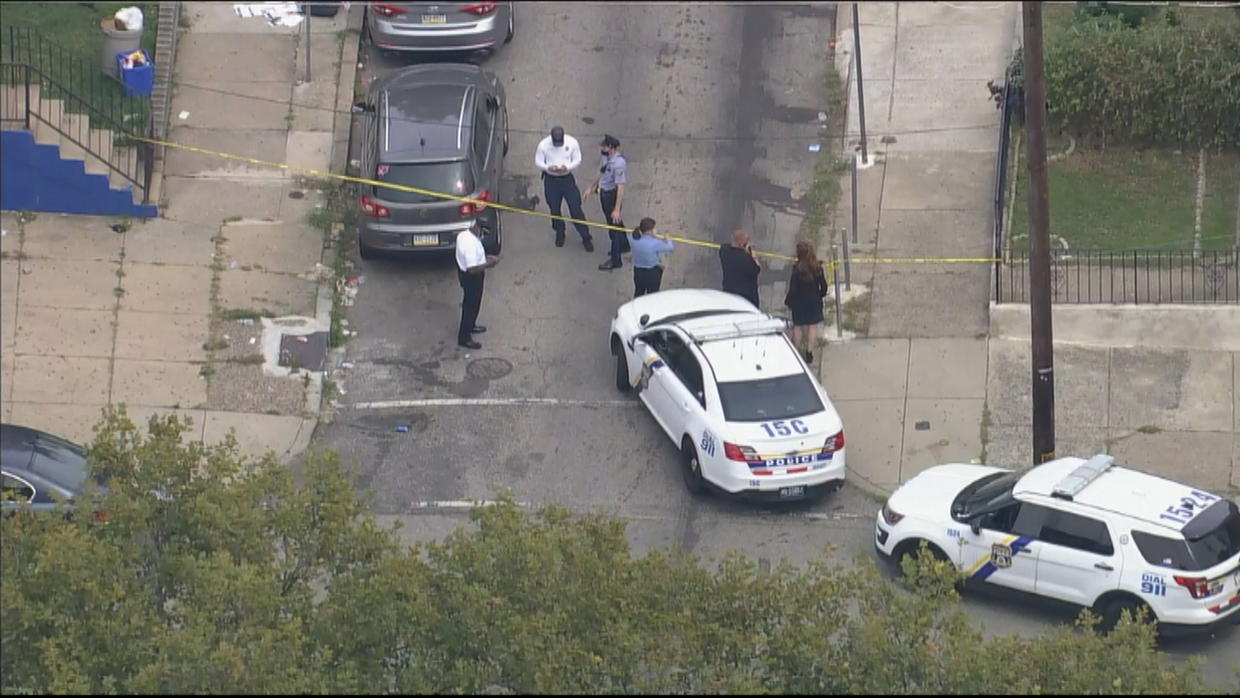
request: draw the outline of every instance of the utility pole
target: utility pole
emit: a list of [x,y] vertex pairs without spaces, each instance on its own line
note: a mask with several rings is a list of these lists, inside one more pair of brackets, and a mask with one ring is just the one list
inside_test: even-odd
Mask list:
[[864,106],[862,64],[860,42],[859,17],[858,3],[854,2],[852,7],[854,42],[853,48],[857,80],[858,110],[860,129],[862,162],[868,162],[865,113]]
[[306,30],[305,35],[306,46],[305,65],[305,82],[309,83],[311,80],[311,60],[310,56],[311,50],[311,14],[310,3],[303,3],[302,8]]
[[1024,50],[1024,78],[1027,142],[1027,161],[1030,178],[1028,202],[1030,241],[1029,275],[1030,283],[1032,378],[1032,439],[1034,464],[1043,463],[1055,457],[1054,383],[1051,288],[1050,277],[1050,235],[1046,132],[1046,88],[1045,81],[1042,6],[1039,2],[1024,1],[1022,5]]

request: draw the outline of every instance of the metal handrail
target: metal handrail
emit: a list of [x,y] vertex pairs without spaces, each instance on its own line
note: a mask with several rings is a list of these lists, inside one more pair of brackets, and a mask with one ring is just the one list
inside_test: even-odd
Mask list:
[[[1240,249],[1232,248],[1198,250],[1190,249],[1129,248],[1125,249],[1083,249],[1055,250],[1051,252],[1052,302],[1062,304],[1240,304]],[[1005,249],[1001,256],[1001,280],[996,301],[1002,303],[1027,303],[1029,298],[1028,250]]]
[[[42,123],[143,191],[143,203],[148,203],[153,166],[152,149],[149,143],[133,140],[132,136],[152,136],[150,119],[146,119],[139,130],[119,122],[110,114],[78,95],[58,80],[34,65],[23,63],[0,63],[0,83],[22,87],[21,121],[26,130],[33,130],[34,120]],[[50,92],[63,105],[56,120],[52,119],[52,109],[44,109],[44,98]],[[7,96],[2,107],[9,113],[3,121],[17,121],[13,114],[19,111],[17,105],[9,106]],[[32,96],[31,84],[39,85],[38,96]],[[105,149],[105,131],[110,131],[107,145]],[[85,115],[85,121],[74,115]],[[14,97],[18,91],[10,91]]]

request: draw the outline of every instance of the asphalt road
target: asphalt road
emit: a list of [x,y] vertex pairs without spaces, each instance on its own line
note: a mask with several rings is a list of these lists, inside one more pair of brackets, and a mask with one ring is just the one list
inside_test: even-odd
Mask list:
[[[595,228],[596,254],[585,253],[569,225],[567,245],[557,250],[547,219],[505,213],[504,256],[487,276],[480,323],[487,326],[479,352],[460,351],[454,342],[461,295],[451,258],[358,263],[365,280],[347,317],[358,334],[347,345],[351,363],[335,422],[320,427],[315,439],[356,463],[377,514],[403,521],[408,539],[440,538],[466,520],[452,502],[493,499],[503,491],[529,504],[556,503],[582,512],[603,509],[628,518],[634,548],[673,547],[708,557],[737,549],[765,561],[803,562],[834,545],[833,560],[870,556],[875,500],[851,487],[815,503],[770,509],[687,494],[680,479],[676,449],[639,404],[614,390],[606,330],[617,306],[631,298],[631,270],[601,272],[607,233]],[[835,34],[829,6],[649,3],[521,3],[518,9],[515,41],[480,62],[506,84],[512,138],[501,202],[546,210],[533,156],[536,144],[555,123],[580,140],[586,159],[577,178],[583,188],[597,171],[595,147],[605,132],[619,137],[630,167],[624,217],[630,225],[648,214],[667,232],[719,242],[735,227],[751,228],[758,248],[788,253],[794,244],[805,182],[811,182],[814,160],[807,146],[821,137],[817,120],[827,39]],[[1027,633],[1072,616],[971,593],[966,604],[987,628]],[[714,250],[681,246],[668,262],[663,287],[717,287],[719,271]],[[1220,640],[1173,645],[1172,653],[1207,652],[1211,681],[1228,679],[1239,632]],[[785,267],[773,262],[763,270],[764,307],[774,309],[782,298]],[[411,61],[368,53],[360,77],[367,80]],[[491,399],[494,404],[430,404],[417,401]],[[601,221],[597,198],[585,203],[588,217]],[[543,398],[547,404],[515,404],[523,398]]]

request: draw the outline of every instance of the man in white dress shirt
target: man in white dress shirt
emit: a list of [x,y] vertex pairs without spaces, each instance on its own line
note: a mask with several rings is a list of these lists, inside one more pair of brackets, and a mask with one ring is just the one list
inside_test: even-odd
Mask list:
[[[545,199],[553,215],[562,216],[562,202],[567,202],[571,218],[581,221],[586,219],[581,206],[581,194],[572,173],[583,161],[578,142],[574,137],[565,134],[562,127],[554,125],[549,136],[541,140],[536,150],[535,163],[542,173]],[[556,247],[562,247],[565,242],[565,222],[557,218],[552,220]],[[581,237],[584,248],[589,252],[594,251],[588,225],[579,222],[574,224]]]
[[470,228],[459,232],[456,239],[455,252],[458,269],[458,278],[463,291],[463,297],[460,326],[458,332],[458,346],[475,350],[481,348],[481,344],[472,338],[472,334],[485,332],[486,328],[476,324],[482,298],[486,269],[493,268],[498,262],[497,256],[487,255],[480,238],[483,233],[481,225],[476,219]]

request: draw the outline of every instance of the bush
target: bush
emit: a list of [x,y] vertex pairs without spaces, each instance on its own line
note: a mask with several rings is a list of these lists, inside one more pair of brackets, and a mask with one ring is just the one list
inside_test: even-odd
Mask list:
[[1240,148],[1240,31],[1232,27],[1211,27],[1202,31],[1155,22],[1134,30],[1115,17],[1101,16],[1089,21],[1076,23],[1047,37],[1046,66],[1050,122],[1102,147],[1120,143],[1139,146],[1208,147]]

